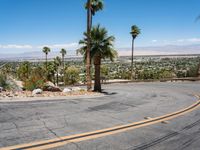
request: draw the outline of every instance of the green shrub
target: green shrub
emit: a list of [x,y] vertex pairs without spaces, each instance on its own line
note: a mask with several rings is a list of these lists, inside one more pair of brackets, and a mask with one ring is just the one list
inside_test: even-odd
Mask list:
[[79,76],[80,70],[74,66],[70,66],[72,67],[68,67],[65,72],[64,79],[65,84],[68,85],[72,85],[79,82],[80,78]]
[[24,88],[27,90],[31,90],[31,91],[37,88],[43,88],[46,82],[45,75],[45,74],[41,67],[37,67],[33,69],[30,74],[28,79],[24,81]]
[[7,77],[5,75],[1,74],[0,75],[0,87],[4,87],[2,88],[7,89],[9,88],[9,86],[7,82]]
[[173,78],[174,77],[173,72],[165,70],[164,71],[160,73],[160,78],[164,79],[169,78]]
[[17,70],[17,75],[19,80],[20,79],[22,81],[26,81],[29,77],[31,74],[31,63],[27,61],[26,61],[21,64],[20,65]]
[[42,79],[39,79],[35,77],[30,77],[29,79],[24,82],[24,87],[26,90],[30,90],[31,91],[38,88],[43,88],[43,87],[45,83],[46,82]]

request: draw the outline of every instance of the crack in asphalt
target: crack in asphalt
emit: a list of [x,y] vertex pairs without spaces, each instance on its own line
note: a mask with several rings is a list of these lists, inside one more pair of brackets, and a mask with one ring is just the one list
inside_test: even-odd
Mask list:
[[[23,137],[24,138],[26,137],[20,132],[20,128],[19,127],[15,121],[11,121],[11,122],[14,126],[17,131],[17,133]],[[15,116],[7,111],[8,109],[9,108],[5,107],[2,109],[1,107],[0,111],[6,114],[7,114],[12,118],[15,118]],[[20,118],[19,116],[16,120],[19,118]],[[11,120],[13,119],[9,119]]]
[[47,130],[58,138],[61,139],[55,132],[46,125],[46,122],[41,120],[43,122],[44,126]]
[[82,148],[77,144],[79,143],[71,142],[71,144],[75,145],[77,150],[82,150]]
[[47,126],[45,121],[40,119],[40,117],[36,112],[37,119],[42,122],[45,128],[56,137],[60,139],[61,139],[54,131]]
[[[66,127],[70,125],[69,124],[67,120],[66,119],[66,115],[63,116],[63,117]],[[63,126],[63,128],[64,128],[64,127]]]
[[15,127],[18,131],[19,129],[18,125],[14,122],[11,123],[14,124]]
[[[197,120],[197,121],[191,124],[186,126],[179,131],[172,132],[166,135],[152,140],[148,143],[143,144],[136,146],[128,148],[127,150],[144,150],[148,148],[152,147],[165,141],[169,139],[179,135],[183,133],[182,132],[186,131],[193,128],[194,127],[200,124],[200,120]],[[199,132],[200,134],[200,131]]]
[[192,134],[193,135],[189,137],[191,138],[185,142],[179,147],[175,150],[180,150],[181,149],[182,150],[187,148],[194,143],[199,140],[200,132],[200,130],[196,132]]

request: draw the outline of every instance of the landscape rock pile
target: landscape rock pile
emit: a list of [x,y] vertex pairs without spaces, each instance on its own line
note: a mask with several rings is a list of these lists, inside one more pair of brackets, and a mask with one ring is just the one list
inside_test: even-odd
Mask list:
[[43,91],[42,89],[36,89],[32,91],[4,91],[0,92],[0,100],[3,100],[8,98],[9,99],[20,98],[37,97],[58,97],[71,96],[88,95],[95,95],[99,93],[89,92],[88,93],[85,89],[78,87],[73,87],[71,88],[65,88],[60,92]]

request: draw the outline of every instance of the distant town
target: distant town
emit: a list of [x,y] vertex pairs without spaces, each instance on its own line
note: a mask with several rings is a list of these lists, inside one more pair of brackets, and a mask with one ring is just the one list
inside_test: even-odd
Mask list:
[[[193,54],[187,55],[181,54],[183,55],[170,55],[138,56],[134,56],[134,80],[152,80],[169,79],[176,78],[197,77],[198,75],[199,68],[200,64],[199,62],[200,54]],[[116,80],[114,79],[130,80],[131,74],[130,70],[131,56],[120,56],[113,62],[107,59],[102,61],[101,72],[101,76],[102,80]],[[9,74],[14,78],[20,80],[21,75],[23,78],[24,71],[22,70],[23,66],[28,64],[32,69],[39,66],[42,67],[45,59],[23,58],[25,59],[13,60],[1,60],[0,64],[2,68],[2,72]],[[79,56],[70,57],[69,56],[65,58],[65,62],[66,68],[72,69],[72,71],[67,72],[70,74],[73,72],[75,72],[73,78],[74,78],[72,83],[66,83],[69,84],[82,84],[86,82],[86,73],[85,75],[86,70],[85,65],[83,61],[83,58]],[[58,74],[58,79],[59,84],[62,84],[61,80],[62,76],[61,69],[62,71],[62,65],[58,65],[57,72],[54,72],[54,75]],[[94,68],[92,68],[92,75],[94,75]],[[53,61],[53,59],[49,58],[49,62]],[[74,71],[72,67],[76,68]],[[70,79],[65,79],[68,80]]]

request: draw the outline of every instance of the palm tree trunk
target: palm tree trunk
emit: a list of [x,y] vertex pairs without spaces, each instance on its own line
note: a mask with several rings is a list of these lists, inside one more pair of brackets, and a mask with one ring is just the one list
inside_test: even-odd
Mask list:
[[46,72],[47,70],[47,53],[46,55]]
[[65,71],[65,67],[64,56],[63,54],[62,59],[63,71],[62,80],[64,84],[64,79]]
[[91,13],[90,20],[90,27],[92,27],[93,18]]
[[58,87],[58,68],[56,72],[57,72],[56,75],[57,85]]
[[87,84],[87,90],[90,91],[91,91],[92,85],[90,71],[91,67],[90,60],[91,59],[90,56],[90,45],[91,41],[90,37],[91,27],[91,0],[87,0],[89,1],[87,2],[89,6],[88,5],[87,16],[87,41],[88,39],[87,46],[87,50],[86,54],[87,52],[86,56],[87,54],[86,61],[86,68]]
[[198,72],[198,76],[200,79],[200,60],[199,58],[199,63]]
[[95,80],[94,87],[94,91],[98,92],[102,92],[101,85],[100,77],[100,73],[101,59],[99,56],[97,56],[94,61],[95,71]]
[[46,55],[46,80],[48,80],[48,76],[49,72],[48,74],[47,63],[47,53]]
[[55,82],[53,82],[55,86],[56,84],[55,72],[53,75],[53,80]]
[[132,39],[132,49],[131,62],[131,80],[133,80],[133,62],[134,48],[134,39]]

